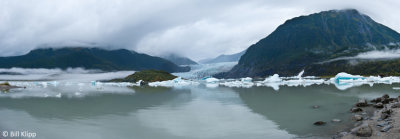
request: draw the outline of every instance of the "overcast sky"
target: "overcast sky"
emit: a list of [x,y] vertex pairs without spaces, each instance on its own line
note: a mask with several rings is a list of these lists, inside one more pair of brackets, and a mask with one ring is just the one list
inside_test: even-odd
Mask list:
[[400,11],[400,0],[329,0],[272,0],[112,0],[0,0],[0,56],[20,55],[45,44],[51,44],[59,47],[63,44],[97,43],[110,48],[125,48],[153,55],[161,55],[167,53],[175,53],[197,60],[213,57],[223,54],[230,54],[242,51],[252,44],[265,37],[286,20],[291,18],[324,10],[354,8],[368,15],[376,21],[390,27],[399,32],[400,28],[400,19],[398,15]]

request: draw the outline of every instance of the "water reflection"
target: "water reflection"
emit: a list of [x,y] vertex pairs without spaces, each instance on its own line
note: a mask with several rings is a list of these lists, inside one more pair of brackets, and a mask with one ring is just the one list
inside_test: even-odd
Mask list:
[[137,110],[160,105],[183,94],[190,93],[190,90],[175,90],[168,88],[148,88],[144,89],[140,88],[135,88],[137,93],[125,94],[98,94],[98,96],[75,98],[61,97],[63,98],[36,98],[38,97],[16,99],[4,98],[0,98],[0,109],[9,109],[27,112],[33,117],[42,118],[58,118],[68,120],[79,118],[89,119],[97,116],[101,116],[109,114],[120,115],[126,115]]
[[[391,85],[378,84],[372,87],[365,85],[348,89],[343,91],[339,90],[333,85],[315,85],[307,87],[292,87],[282,86],[278,92],[269,87],[233,88],[223,87],[209,88],[203,85],[178,89],[157,87],[137,87],[127,88],[123,87],[114,91],[119,93],[112,92],[113,88],[109,88],[100,92],[92,89],[82,89],[83,97],[68,97],[75,92],[65,88],[61,91],[56,88],[29,88],[16,93],[25,94],[31,97],[0,97],[0,116],[8,120],[0,120],[0,129],[19,129],[32,130],[38,132],[38,138],[166,138],[180,139],[195,138],[266,138],[321,137],[328,138],[339,129],[343,129],[347,127],[346,123],[350,123],[350,115],[348,111],[359,98],[372,98],[387,93],[393,97],[398,95],[398,91],[392,89]],[[62,97],[36,97],[28,94],[41,94],[47,92],[62,92]],[[317,127],[311,124],[318,120],[328,121],[327,126]],[[342,123],[330,123],[330,119],[342,119]],[[312,105],[319,105],[320,109],[313,109]]]
[[[348,111],[359,98],[367,98],[369,99],[388,94],[395,97],[399,93],[391,89],[390,85],[379,84],[373,87],[366,85],[354,88],[351,88],[345,91],[337,90],[333,85],[321,85],[309,87],[282,87],[277,94],[273,89],[263,87],[243,88],[235,88],[234,90],[238,93],[244,104],[254,112],[262,115],[278,124],[280,129],[285,130],[292,134],[302,137],[319,136],[329,138],[337,132],[348,128],[352,124],[351,119],[351,113]],[[328,122],[327,126],[318,127],[312,124],[317,121],[326,121]],[[331,119],[341,119],[342,123],[331,123]],[[311,107],[315,105],[320,106],[317,110]]]

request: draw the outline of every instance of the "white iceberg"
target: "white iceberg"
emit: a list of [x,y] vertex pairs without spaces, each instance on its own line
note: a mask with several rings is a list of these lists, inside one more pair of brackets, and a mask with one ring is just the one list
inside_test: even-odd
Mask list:
[[281,82],[282,80],[279,76],[278,74],[274,74],[274,75],[267,78],[262,82],[267,83]]
[[336,83],[351,82],[357,81],[358,82],[363,82],[367,81],[365,77],[358,75],[353,75],[343,72],[339,73],[334,77],[335,84]]
[[180,87],[192,85],[198,85],[199,83],[194,81],[182,79],[181,77],[178,77],[172,80],[165,81],[151,82],[148,84],[149,86],[156,87],[160,86],[165,87]]
[[220,83],[220,85],[230,87],[245,88],[249,88],[255,85],[253,82],[249,81],[252,78],[248,79],[250,78],[243,78],[239,81],[240,80],[228,81]]
[[207,84],[215,84],[219,82],[219,79],[211,77],[207,78],[205,80]]
[[246,78],[241,78],[241,81],[244,82],[252,82],[252,78],[248,77],[244,77]]

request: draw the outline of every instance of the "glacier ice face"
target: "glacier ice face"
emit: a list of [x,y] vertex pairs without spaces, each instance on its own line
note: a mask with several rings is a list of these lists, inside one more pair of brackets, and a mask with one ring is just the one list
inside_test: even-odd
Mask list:
[[210,77],[213,75],[218,74],[216,73],[226,72],[233,68],[237,63],[238,62],[223,62],[219,63],[205,64],[194,65],[190,65],[192,71],[180,73],[172,73],[173,75],[181,77],[187,79],[200,79],[204,77]]

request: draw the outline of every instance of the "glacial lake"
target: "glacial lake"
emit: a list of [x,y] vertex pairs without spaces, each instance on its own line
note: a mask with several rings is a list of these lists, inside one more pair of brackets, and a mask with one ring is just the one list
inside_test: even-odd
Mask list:
[[[387,94],[393,97],[400,95],[400,90],[394,90],[393,87],[400,86],[399,84],[386,85],[386,84],[363,85],[342,90],[338,89],[335,85],[313,85],[305,87],[301,86],[295,87],[281,86],[278,91],[270,87],[262,87],[240,88],[222,86],[210,88],[202,84],[194,86],[178,87],[129,87],[114,85],[97,87],[91,85],[90,79],[86,79],[84,75],[67,75],[67,77],[80,77],[79,80],[67,80],[63,79],[40,81],[24,81],[31,85],[26,88],[14,89],[0,94],[0,131],[27,131],[36,133],[37,137],[50,139],[57,138],[80,138],[84,139],[111,138],[156,138],[177,139],[200,138],[237,139],[250,138],[254,139],[310,138],[331,138],[336,132],[347,130],[353,124],[349,110],[361,97],[369,99]],[[321,126],[312,125],[317,121],[326,121],[327,125]],[[330,121],[338,118],[343,122],[335,123]],[[0,78],[11,78],[11,74]],[[320,108],[313,108],[314,104]],[[104,74],[100,77],[109,77]],[[122,77],[129,73],[123,73]]]

